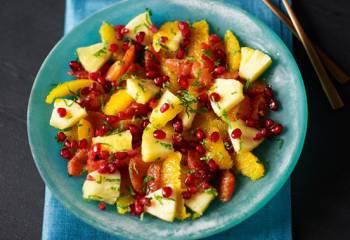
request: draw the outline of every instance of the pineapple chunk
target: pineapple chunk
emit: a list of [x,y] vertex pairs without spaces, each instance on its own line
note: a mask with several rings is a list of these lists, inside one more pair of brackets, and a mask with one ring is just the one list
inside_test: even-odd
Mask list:
[[145,206],[145,212],[146,212],[165,221],[172,222],[174,221],[176,215],[177,197],[177,193],[173,191],[172,195],[168,198],[163,197],[162,194],[162,189],[160,189],[147,195],[146,197],[150,199],[150,206]]
[[92,140],[93,144],[100,143],[102,147],[103,150],[106,150],[110,152],[125,152],[131,150],[132,150],[132,136],[129,130],[126,130],[126,131],[106,136],[102,136],[94,137]]
[[254,181],[264,176],[265,169],[264,166],[254,154],[250,152],[241,152],[243,153],[238,153],[236,157],[236,168],[244,175],[248,177]]
[[225,45],[225,49],[227,58],[228,66],[230,71],[238,71],[240,66],[241,56],[241,50],[239,42],[234,34],[230,31],[226,31],[224,39]]
[[152,42],[153,32],[149,29],[152,24],[150,17],[150,15],[148,11],[145,12],[140,14],[135,17],[125,26],[129,31],[126,35],[128,37],[136,41],[136,35],[140,32],[144,32],[145,34],[144,40],[143,40],[142,44],[145,45],[151,44]]
[[84,79],[78,79],[76,80],[69,81],[58,85],[53,89],[50,92],[46,98],[46,103],[50,104],[57,98],[77,94],[82,88],[91,86],[95,82],[98,89],[99,90],[103,92],[103,87],[95,81],[94,80]]
[[159,88],[155,85],[153,81],[148,79],[142,79],[135,77],[133,77],[127,80],[127,93],[137,102],[143,104],[147,103],[149,100],[159,92]]
[[[251,151],[259,145],[263,140],[255,140],[253,139],[259,131],[257,129],[246,126],[246,124],[241,120],[235,120],[237,121],[230,122],[228,131],[232,144],[234,148],[237,153],[243,152],[247,152]],[[233,130],[238,128],[241,130],[242,134],[240,138],[234,139],[232,138],[231,134]]]
[[272,63],[272,61],[270,57],[266,54],[258,50],[250,49],[252,48],[243,47],[241,50],[242,57],[240,66],[239,71],[240,77],[241,77],[248,81],[252,82],[256,80]]
[[209,91],[209,95],[214,92],[219,94],[221,98],[220,101],[217,102],[211,99],[210,99],[213,110],[216,114],[220,117],[226,112],[230,110],[244,99],[243,90],[243,84],[237,80],[233,79],[216,79],[214,84],[210,90]]
[[[85,109],[80,106],[80,105],[73,101],[68,99],[56,99],[54,103],[54,109],[53,109],[50,121],[50,125],[61,130],[64,129],[71,127],[76,124],[79,120],[86,117],[87,113]],[[60,117],[57,111],[58,109],[59,108],[65,108],[67,112],[66,116],[64,117]]]
[[87,143],[91,143],[92,139],[94,135],[94,131],[92,125],[89,121],[85,119],[81,119],[78,123],[77,128],[78,141],[83,140],[81,139],[85,139],[89,142]]
[[[168,50],[174,52],[178,50],[182,41],[183,41],[183,37],[178,27],[178,21],[174,21],[172,22],[167,22],[162,25],[157,33],[153,35],[153,42],[152,44],[155,51],[158,52],[163,48],[163,49]],[[168,39],[166,41],[162,43],[161,41],[162,37],[164,37]]]
[[133,99],[127,92],[127,90],[123,89],[121,89],[112,95],[109,100],[106,104],[103,110],[104,114],[109,115],[115,115],[120,112],[123,111],[132,103]]
[[76,50],[79,60],[83,66],[86,71],[90,72],[94,72],[100,69],[104,63],[105,64],[108,61],[111,55],[111,54],[107,49],[108,47],[106,43],[98,43],[93,45],[79,48]]
[[219,132],[219,129],[215,127],[211,127],[207,133],[207,138],[204,140],[203,145],[206,149],[207,151],[206,155],[206,159],[213,159],[219,167],[221,169],[228,169],[232,168],[233,164],[233,161],[230,155],[225,148],[222,137],[216,142],[212,142],[210,139],[211,134],[214,132]]
[[100,37],[102,42],[104,43],[111,44],[117,44],[118,48],[117,51],[113,52],[112,55],[113,59],[116,60],[120,60],[123,58],[124,54],[124,52],[122,46],[123,42],[122,41],[117,39],[116,36],[116,32],[114,26],[109,24],[105,22],[103,22],[99,30]]
[[121,176],[118,170],[112,174],[102,174],[97,171],[95,171],[88,174],[88,176],[83,185],[82,192],[83,190],[83,198],[89,200],[93,200],[106,202],[108,204],[114,204],[119,196],[120,192],[119,190],[121,181]]
[[212,193],[208,191],[203,191],[205,192],[199,192],[192,196],[190,199],[186,200],[185,201],[185,205],[189,208],[196,213],[201,216],[207,208],[212,201],[213,201],[217,194],[216,191]]
[[[169,121],[175,118],[177,114],[181,112],[183,109],[180,99],[168,90],[166,90],[161,97],[157,106],[152,112],[150,116],[150,120],[154,127],[162,127],[166,125]],[[160,110],[163,105],[164,104],[169,104],[169,108],[166,111],[162,112]]]
[[[183,126],[184,130],[189,130],[191,127],[193,122],[196,115],[196,112],[189,111],[184,111],[180,113],[179,116],[182,121]],[[190,103],[190,108],[194,110],[195,111],[198,109],[198,103],[192,103],[191,105]]]
[[158,129],[150,125],[148,125],[145,129],[142,136],[142,144],[141,146],[142,160],[146,162],[151,162],[159,159],[163,159],[167,158],[169,154],[173,153],[174,151],[172,144],[172,140],[173,130],[171,126],[167,125],[167,126],[162,128],[161,130],[163,130],[166,134],[166,138],[161,140],[154,138],[153,133],[153,132]]

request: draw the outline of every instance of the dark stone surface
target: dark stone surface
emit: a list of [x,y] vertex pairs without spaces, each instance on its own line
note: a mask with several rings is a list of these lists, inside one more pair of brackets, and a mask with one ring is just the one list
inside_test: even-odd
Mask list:
[[[42,212],[44,193],[44,185],[34,165],[27,142],[26,125],[26,109],[31,86],[37,71],[48,52],[63,34],[64,1],[47,0],[43,1],[25,0],[2,1],[0,11],[0,76],[0,152],[2,169],[0,175],[0,239],[39,239],[41,235]],[[295,56],[302,72],[307,90],[309,105],[309,127],[304,150],[292,178],[293,232],[295,239],[350,239],[350,186],[348,164],[349,158],[347,150],[349,141],[347,137],[350,133],[350,87],[337,87],[347,106],[337,111],[332,111],[329,106],[316,76],[301,45],[295,42]],[[341,65],[350,72],[350,32],[348,31],[350,23],[350,2],[346,0],[294,0],[294,7],[307,33]]]

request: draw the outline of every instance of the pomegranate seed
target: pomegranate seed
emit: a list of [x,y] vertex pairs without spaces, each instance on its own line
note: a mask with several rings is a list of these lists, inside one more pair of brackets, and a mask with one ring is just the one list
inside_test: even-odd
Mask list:
[[64,108],[58,108],[57,111],[58,115],[62,118],[66,116],[67,114],[67,110]]
[[74,71],[76,71],[81,70],[82,66],[81,66],[80,62],[76,61],[70,61],[69,63],[69,67]]
[[116,152],[114,155],[115,158],[119,160],[123,160],[124,159],[128,156],[127,152]]
[[142,205],[145,206],[149,206],[151,203],[150,198],[148,198],[144,196],[142,196],[139,200]]
[[108,170],[109,168],[108,172],[111,174],[115,173],[117,170],[117,165],[113,163],[109,163],[108,166]]
[[123,27],[120,32],[124,35],[128,33],[129,33],[129,29],[125,27]]
[[104,130],[100,129],[96,129],[95,132],[95,136],[103,136],[106,132]]
[[266,128],[264,128],[260,130],[260,132],[261,136],[265,138],[268,137],[269,133],[268,129]]
[[152,70],[151,70],[147,72],[146,73],[147,78],[149,78],[153,79],[158,76],[158,73],[156,71]]
[[172,194],[172,188],[168,186],[162,188],[162,193],[163,197],[167,198],[171,196]]
[[164,103],[160,108],[160,112],[163,113],[167,111],[170,107],[170,104],[168,103]]
[[71,148],[71,144],[70,140],[67,139],[64,143],[64,146],[67,148]]
[[198,96],[198,101],[204,104],[206,104],[208,101],[208,97],[207,93],[203,93]]
[[60,153],[61,157],[66,158],[64,159],[69,159],[73,156],[72,155],[68,148],[65,148],[61,149]]
[[185,185],[187,185],[188,186],[193,184],[194,178],[192,174],[191,174],[187,175],[187,177],[185,179]]
[[106,206],[104,202],[100,202],[98,205],[98,208],[102,211],[104,211],[106,208]]
[[106,165],[101,166],[98,170],[99,173],[104,174],[109,172],[109,169],[108,164],[104,164]]
[[72,140],[74,141],[71,141],[70,148],[77,148],[78,146],[78,142],[76,140]]
[[220,67],[216,67],[214,70],[215,74],[219,75],[220,74],[224,73],[226,69],[225,68],[224,66],[218,66]]
[[254,135],[253,140],[258,141],[262,139],[263,137],[261,133],[262,132],[257,132],[255,136]]
[[269,108],[273,111],[278,111],[279,107],[279,103],[274,99],[271,99],[270,103],[269,104]]
[[220,101],[221,97],[218,93],[214,92],[210,94],[210,99],[216,102]]
[[102,131],[104,132],[108,132],[110,129],[110,127],[106,125],[102,125],[101,128]]
[[114,43],[112,43],[111,45],[110,43],[108,50],[113,53],[117,51],[118,49],[118,45]]
[[281,133],[283,130],[283,126],[280,124],[276,124],[275,126],[271,128],[271,132],[276,135],[282,134]]
[[58,132],[56,136],[57,141],[60,142],[64,142],[66,140],[66,136],[64,132]]
[[78,145],[79,149],[84,149],[88,147],[88,143],[87,139],[83,139],[79,141],[79,147]]
[[173,143],[176,144],[181,144],[183,141],[184,140],[182,135],[178,133],[175,133],[172,137]]
[[219,168],[219,167],[216,162],[212,159],[211,158],[208,162],[208,166],[209,164],[210,171],[214,172],[218,170]]
[[116,116],[110,115],[108,116],[106,116],[106,120],[109,124],[113,124],[118,121],[118,118]]
[[100,73],[97,71],[95,72],[90,72],[89,74],[89,78],[95,80],[96,80],[100,77]]
[[169,76],[163,75],[162,78],[163,78],[163,82],[166,82],[170,80]]
[[174,130],[174,131],[179,133],[183,132],[183,127],[182,120],[177,118],[173,121],[172,125]]
[[264,123],[265,127],[269,128],[273,126],[275,123],[272,119],[266,119]]
[[140,215],[142,214],[143,210],[143,206],[140,201],[135,201],[135,205],[134,203],[135,207],[135,214],[139,216]]
[[154,78],[154,84],[159,87],[162,87],[164,82],[163,81],[163,77],[159,77],[161,76]]
[[126,51],[128,50],[130,46],[129,47],[129,42],[124,42],[122,46],[122,48],[125,52]]
[[202,185],[201,185],[203,189],[209,189],[211,187],[209,183],[207,182],[203,182]]
[[215,34],[211,34],[209,37],[209,41],[212,43],[216,43],[220,42],[220,38]]
[[142,43],[144,40],[145,36],[145,32],[141,31],[137,33],[135,37],[137,42],[140,43]]
[[150,120],[148,119],[144,119],[146,120],[143,120],[141,124],[142,128],[143,129],[144,129],[150,124]]
[[182,197],[185,199],[190,199],[192,195],[191,194],[189,191],[186,191],[182,192]]
[[166,43],[167,40],[168,42],[168,37],[165,36],[161,36],[159,40],[161,44],[162,42],[162,44]]
[[215,49],[214,51],[214,55],[218,58],[224,58],[225,56],[225,52],[221,49]]
[[128,129],[133,136],[136,136],[139,132],[139,130],[137,126],[132,124],[129,124],[128,127]]
[[176,58],[179,59],[183,59],[185,56],[185,51],[183,49],[179,49],[176,55]]
[[154,98],[153,98],[148,102],[148,106],[152,109],[156,108],[158,104],[158,100]]
[[182,21],[178,23],[178,27],[180,31],[181,31],[185,29],[189,29],[189,24],[186,22]]
[[156,33],[158,31],[157,27],[153,24],[151,24],[150,27],[150,29],[152,33]]
[[195,133],[195,135],[198,141],[202,141],[206,136],[203,130],[199,128],[198,127]]
[[100,158],[103,159],[108,160],[108,159],[110,155],[108,151],[101,151],[99,155]]
[[245,122],[246,126],[251,127],[256,127],[257,123],[256,120],[252,119],[247,119]]
[[268,86],[264,88],[264,93],[268,98],[272,99],[273,97],[273,92],[271,87]]
[[85,87],[80,90],[81,95],[85,96],[89,94],[90,92],[90,88],[89,87]]
[[231,134],[231,136],[233,139],[237,139],[241,137],[242,133],[242,131],[238,128],[237,128],[233,130]]
[[182,89],[188,89],[189,85],[187,78],[186,78],[182,76],[181,75],[178,79],[178,83]]
[[192,185],[190,185],[189,187],[188,185],[187,191],[191,193],[191,194],[195,194],[197,191],[197,190],[196,186]]
[[98,154],[100,153],[101,149],[101,144],[99,143],[97,143],[93,145],[92,149],[93,153]]
[[202,155],[205,154],[206,150],[205,149],[202,145],[197,145],[196,148],[195,148],[198,153]]
[[163,131],[158,129],[159,130],[155,130],[153,133],[154,138],[159,139],[165,139],[166,135],[167,134]]
[[117,117],[119,120],[123,120],[128,119],[128,115],[124,112],[119,112],[118,114],[117,112]]
[[215,132],[212,133],[210,137],[210,140],[213,142],[217,142],[220,138],[220,133],[215,131]]

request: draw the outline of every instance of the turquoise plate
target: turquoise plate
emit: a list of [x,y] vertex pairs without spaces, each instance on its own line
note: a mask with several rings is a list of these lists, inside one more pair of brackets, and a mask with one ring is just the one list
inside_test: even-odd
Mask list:
[[[257,19],[239,8],[234,6],[218,2],[194,0],[188,1],[181,0],[167,1],[160,0],[150,1],[139,1],[133,0],[118,3],[91,16],[62,38],[50,53],[44,62],[37,76],[32,89],[28,107],[28,136],[34,160],[40,173],[46,184],[55,196],[68,209],[78,217],[90,225],[114,235],[135,239],[150,238],[155,239],[164,238],[168,239],[197,238],[213,235],[238,224],[252,215],[266,204],[279,190],[289,177],[300,155],[305,137],[307,122],[307,103],[303,81],[293,56],[278,36]],[[217,202],[211,205],[203,217],[195,221],[177,221],[173,223],[167,223],[146,215],[143,221],[129,215],[119,216],[111,207],[109,211],[99,211],[94,202],[87,202],[82,200],[81,187],[84,179],[68,177],[66,171],[66,161],[59,157],[59,147],[54,139],[56,130],[49,126],[49,118],[53,107],[46,104],[44,100],[53,85],[71,79],[65,74],[68,70],[67,62],[75,58],[74,52],[77,47],[91,44],[99,41],[98,29],[102,21],[121,24],[125,23],[139,13],[143,12],[146,7],[152,9],[153,13],[152,20],[158,25],[165,21],[183,19],[193,21],[206,18],[213,28],[220,27],[219,33],[221,37],[226,29],[232,29],[241,41],[242,45],[260,49],[268,53],[273,58],[273,64],[268,73],[268,79],[276,92],[278,98],[282,103],[283,108],[272,117],[283,124],[286,129],[281,137],[285,143],[280,149],[280,142],[274,141],[266,141],[257,151],[258,156],[265,161],[267,167],[266,176],[257,182],[253,182],[244,177],[239,177],[234,198],[228,204],[221,204]]]

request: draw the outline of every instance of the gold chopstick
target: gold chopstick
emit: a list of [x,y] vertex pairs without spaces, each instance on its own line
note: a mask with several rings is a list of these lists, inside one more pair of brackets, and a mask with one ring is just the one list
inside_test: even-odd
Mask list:
[[330,79],[315,49],[310,40],[304,31],[293,10],[288,3],[287,0],[282,0],[283,3],[293,24],[296,31],[312,63],[321,83],[324,92],[325,92],[328,99],[333,109],[341,108],[344,104],[336,89]]
[[[328,55],[316,46],[314,45],[319,56],[324,65],[324,66],[328,71],[339,83],[344,84],[348,83],[350,80],[350,76],[337,65]],[[289,17],[284,14],[281,10],[268,0],[262,0],[271,11],[285,24],[294,35],[294,36],[300,40],[299,36],[294,27],[293,24],[289,18]]]

